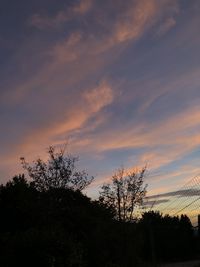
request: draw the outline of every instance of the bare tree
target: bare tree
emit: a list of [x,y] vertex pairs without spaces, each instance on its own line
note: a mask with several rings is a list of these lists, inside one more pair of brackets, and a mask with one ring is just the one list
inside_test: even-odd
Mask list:
[[81,191],[91,183],[94,177],[89,177],[85,170],[81,171],[77,170],[76,165],[78,158],[73,156],[65,156],[65,149],[58,151],[60,152],[55,152],[55,148],[52,146],[50,146],[48,152],[49,159],[46,162],[39,158],[31,164],[27,163],[24,157],[21,158],[21,162],[23,167],[28,173],[30,177],[35,188],[40,191],[44,191],[48,190],[52,188],[69,188],[75,190],[79,190]]
[[104,184],[101,188],[100,194],[99,201],[110,208],[114,209],[116,213],[116,218],[120,221],[132,221],[134,217],[133,215],[135,207],[141,205],[145,196],[146,192],[147,185],[144,185],[144,178],[146,170],[146,166],[139,171],[126,172],[124,168],[119,168],[112,178],[112,183]]

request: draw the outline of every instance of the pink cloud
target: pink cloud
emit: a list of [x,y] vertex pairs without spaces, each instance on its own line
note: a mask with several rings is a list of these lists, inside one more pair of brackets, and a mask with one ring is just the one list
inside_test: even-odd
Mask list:
[[[84,127],[88,120],[94,116],[98,115],[101,110],[112,103],[113,103],[115,95],[113,89],[108,82],[104,81],[95,88],[85,91],[77,98],[76,94],[72,100],[73,104],[70,109],[66,108],[64,116],[60,119],[56,121],[53,121],[49,124],[42,126],[38,129],[34,130],[28,135],[20,142],[13,148],[12,153],[9,153],[8,158],[4,155],[5,161],[9,160],[9,161],[16,159],[16,155],[21,156],[18,154],[26,152],[26,154],[32,153],[36,153],[43,147],[48,147],[49,144],[57,144],[56,136],[57,137],[64,134],[67,138],[73,131],[79,130]],[[82,146],[87,145],[87,141],[82,140]]]
[[169,12],[168,16],[170,16],[166,18],[165,26],[163,25],[163,31],[168,29],[173,26],[172,19],[175,24],[175,19],[171,17],[173,13],[173,15],[178,13],[178,1],[167,0],[163,1],[153,0],[139,0],[135,1],[131,1],[127,8],[125,12],[120,16],[112,27],[112,32],[111,30],[110,36],[107,36],[101,46],[97,47],[97,52],[103,52],[113,47],[113,46],[121,44],[130,41],[135,41],[144,35],[144,33],[158,22],[159,22],[162,17],[167,10]]

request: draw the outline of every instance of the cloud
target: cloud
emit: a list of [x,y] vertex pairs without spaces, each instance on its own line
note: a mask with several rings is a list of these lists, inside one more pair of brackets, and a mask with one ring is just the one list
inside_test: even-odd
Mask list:
[[78,48],[80,44],[82,36],[80,32],[74,32],[66,39],[62,42],[59,42],[53,46],[51,50],[49,52],[49,56],[53,57],[53,59],[55,62],[55,64],[59,64],[68,63],[72,62],[78,59],[81,53],[79,49]]
[[[192,175],[196,175],[200,170],[200,169],[192,165],[186,168],[185,163],[181,166],[178,165],[179,171],[161,171],[161,168],[163,168],[182,159],[193,151],[198,146],[200,146],[200,136],[196,130],[192,133],[192,129],[196,129],[199,125],[199,107],[192,107],[162,121],[158,121],[150,124],[142,122],[135,127],[134,124],[124,123],[122,128],[107,129],[102,132],[95,132],[95,135],[91,135],[87,136],[87,143],[81,147],[82,150],[93,151],[92,153],[98,153],[107,159],[106,153],[110,151],[109,155],[126,151],[126,149],[132,150],[134,156],[127,159],[122,157],[121,164],[125,163],[126,168],[130,168],[134,165],[138,166],[148,165],[149,173],[147,176],[147,184],[151,180],[152,188],[162,181],[181,179],[182,182]],[[141,152],[135,155],[135,150],[142,148]],[[80,137],[83,142],[84,140],[84,136],[78,136],[77,141]],[[74,140],[74,144],[76,147],[76,137]],[[168,186],[169,183],[165,185],[165,191]],[[106,177],[110,177],[112,176],[107,174]]]
[[138,1],[134,3],[134,5],[130,7],[125,14],[122,19],[118,21],[115,27],[114,33],[112,37],[113,38],[113,42],[121,43],[129,40],[134,39],[134,40],[141,36],[146,28],[147,26],[148,28],[153,21],[154,20],[152,20],[155,16],[158,10],[157,11],[157,6],[155,0],[145,1],[141,0],[143,1]]
[[88,91],[84,93],[84,98],[89,105],[90,109],[94,112],[97,112],[103,108],[103,107],[108,105],[112,103],[114,98],[113,91],[109,85],[105,82],[102,82],[98,87],[92,90]]
[[167,18],[163,24],[162,23],[157,32],[157,35],[161,36],[162,35],[166,33],[167,32],[176,25],[176,20],[172,17],[168,18]]
[[[141,166],[147,162],[151,170],[152,180],[170,179],[170,174],[153,177],[153,173],[188,154],[200,144],[200,137],[198,130],[200,118],[198,105],[191,108],[185,107],[180,111],[175,110],[172,116],[160,117],[162,112],[157,108],[155,116],[157,120],[147,118],[155,103],[159,102],[163,95],[168,94],[173,98],[176,90],[181,97],[186,91],[199,85],[199,69],[183,72],[182,76],[174,73],[175,78],[170,76],[167,72],[161,74],[153,66],[154,57],[159,57],[163,60],[158,66],[164,65],[166,58],[164,48],[161,54],[152,51],[151,42],[147,49],[152,56],[151,60],[147,61],[142,50],[138,56],[143,61],[142,74],[147,81],[139,83],[138,71],[140,67],[137,60],[132,71],[132,65],[128,67],[119,58],[128,45],[133,44],[137,41],[156,32],[160,36],[175,26],[179,8],[177,0],[157,0],[109,1],[89,1],[80,1],[78,5],[74,5],[60,10],[53,15],[37,13],[31,19],[32,26],[43,30],[60,29],[70,20],[77,19],[84,15],[84,28],[80,27],[79,23],[75,23],[69,31],[63,31],[61,36],[51,36],[47,46],[47,40],[43,41],[47,37],[43,32],[37,31],[38,45],[38,50],[32,57],[38,61],[37,68],[31,68],[33,64],[31,59],[27,65],[27,55],[23,55],[23,50],[28,50],[30,55],[35,43],[32,39],[21,47],[22,52],[18,57],[18,62],[13,62],[9,65],[30,68],[28,78],[25,74],[19,81],[9,82],[1,99],[1,103],[6,104],[13,114],[20,113],[20,119],[16,128],[20,134],[11,138],[13,142],[12,149],[7,147],[6,161],[12,158],[12,165],[17,156],[37,153],[50,144],[57,144],[65,141],[66,136],[72,136],[73,142],[72,146],[80,153],[88,153],[87,157],[94,158],[101,163],[109,161],[107,153],[120,154],[122,163],[126,162],[129,168],[134,164]],[[129,72],[130,85],[124,84],[120,87],[117,83],[122,77],[117,74],[126,67]],[[130,60],[134,62],[136,58],[135,48],[131,46]],[[132,150],[133,157],[124,156],[126,149]],[[10,119],[3,124],[13,124],[13,115],[9,113]],[[171,176],[177,177],[180,173],[174,172]],[[157,77],[149,75],[149,73],[158,73]],[[97,86],[93,85],[98,81],[104,81]],[[126,119],[121,115],[126,110]],[[13,132],[10,125],[7,132]],[[134,109],[134,105],[139,105],[138,110]],[[119,93],[120,89],[124,93],[125,97]],[[110,82],[110,73],[114,81]],[[112,110],[106,109],[112,104]],[[191,168],[186,174],[192,173]],[[147,78],[144,71],[148,72]],[[171,109],[170,103],[167,110]],[[149,66],[148,71],[145,66]],[[112,73],[117,73],[116,77]],[[188,89],[183,90],[183,86]]]
[[102,45],[98,47],[97,52],[103,52],[113,47],[113,46],[128,42],[129,41],[135,41],[142,37],[146,31],[152,27],[158,22],[159,22],[165,12],[166,20],[162,27],[161,31],[164,35],[164,30],[167,31],[170,27],[174,26],[173,23],[175,23],[175,19],[170,16],[177,14],[179,9],[178,5],[178,1],[164,0],[166,1],[148,0],[138,0],[136,1],[129,1],[129,5],[128,5],[126,10],[118,18],[112,28],[110,35],[108,35]]
[[113,89],[109,84],[109,83],[104,80],[95,88],[89,89],[78,96],[74,95],[74,98],[69,101],[70,108],[68,107],[63,114],[61,118],[54,121],[50,123],[35,129],[31,129],[30,133],[20,141],[18,143],[9,155],[10,159],[16,155],[22,154],[26,151],[37,151],[42,146],[48,145],[54,143],[55,138],[63,134],[66,137],[70,136],[72,131],[80,130],[86,124],[88,120],[95,116],[106,107],[112,103],[113,103],[115,97]]
[[[114,94],[113,90],[109,84],[105,81],[103,81],[100,85],[93,89],[91,89],[87,91],[82,94],[82,99],[79,98],[77,102],[72,110],[67,110],[66,123],[65,121],[61,121],[58,125],[52,125],[50,131],[53,130],[52,135],[52,136],[64,133],[66,133],[66,134],[70,131],[75,130],[83,126],[89,119],[90,118],[95,115],[99,112],[105,107],[111,104],[114,100]],[[74,99],[74,104],[76,101],[76,99]]]
[[[155,207],[160,210],[163,211],[172,212],[174,213],[178,211],[176,210],[181,210],[181,208],[188,205],[188,200],[191,204],[195,199],[195,203],[199,198],[200,193],[200,189],[198,189],[197,180],[195,182],[195,186],[191,184],[190,186],[189,183],[186,189],[182,189],[175,191],[171,191],[159,194],[147,196],[145,199],[145,203],[144,203],[146,207]],[[190,208],[185,211],[191,215],[191,211],[195,211],[194,206],[191,206]],[[167,205],[166,206],[163,204],[167,203]]]
[[81,0],[79,4],[72,7],[72,12],[79,15],[80,13],[81,15],[86,13],[91,9],[93,1],[91,0]]
[[[187,189],[175,191],[159,194],[146,197],[147,200],[152,200],[153,198],[153,200],[157,199],[166,197],[172,197],[176,196],[181,197],[188,197],[199,196],[200,194],[200,189],[196,189],[190,188],[192,189]],[[157,200],[156,201],[157,205],[158,204]]]
[[145,207],[149,207],[154,208],[154,206],[161,204],[163,204],[169,202],[169,200],[167,199],[162,199],[158,200],[146,200],[148,201],[145,200],[143,204]]
[[83,15],[84,15],[91,9],[92,5],[92,0],[80,0],[78,4],[77,5],[73,5],[70,7],[65,8],[64,10],[58,11],[55,15],[51,16],[47,15],[35,14],[30,18],[30,24],[35,27],[41,30],[49,28],[56,28],[62,25],[66,22],[78,16]]
[[[187,151],[196,146],[200,142],[199,135],[194,133],[193,136],[187,134],[184,131],[192,127],[195,127],[199,125],[199,119],[200,113],[198,108],[193,108],[169,118],[162,122],[158,122],[153,124],[142,122],[137,125],[137,128],[131,127],[134,125],[127,125],[127,128],[122,131],[119,129],[112,133],[112,130],[108,135],[107,142],[101,144],[100,142],[98,148],[103,151],[104,150],[120,149],[124,148],[149,147],[154,147],[159,145],[163,145],[163,139],[165,139],[164,145],[166,149],[168,145],[170,150],[171,149],[170,145],[177,145],[181,151],[177,150],[175,154],[181,154],[185,150]],[[151,153],[145,156],[144,155],[144,160],[147,160],[158,157],[153,153]],[[183,147],[183,143],[185,146]]]
[[115,2],[115,12],[119,12],[116,18],[108,18],[110,10],[109,9],[111,6],[113,10],[113,2],[110,7],[109,2],[101,2],[102,6],[95,5],[96,2],[91,0],[82,0],[77,4],[59,11],[53,16],[47,15],[35,14],[31,17],[30,22],[31,25],[39,29],[57,28],[61,26],[67,21],[82,15],[86,15],[93,6],[93,13],[94,25],[99,29],[103,28],[103,31],[99,31],[99,36],[96,36],[95,32],[91,31],[88,36],[88,41],[95,43],[91,51],[96,54],[104,52],[119,44],[124,44],[130,41],[135,41],[142,37],[146,31],[150,29],[158,23],[164,18],[164,21],[157,31],[163,34],[168,30],[175,25],[175,17],[179,11],[178,0],[166,0],[162,1],[154,0],[129,0],[125,3],[122,1]]
[[[175,1],[164,1],[161,5],[159,1],[153,0],[143,1],[130,1],[128,5],[124,8],[122,13],[107,27],[112,30],[107,34],[100,36],[100,40],[92,39],[89,33],[86,37],[79,31],[72,32],[68,37],[58,41],[45,51],[45,54],[50,57],[47,64],[39,70],[37,74],[19,87],[11,97],[19,103],[25,100],[34,88],[46,88],[41,96],[42,98],[55,93],[54,92],[59,91],[58,95],[65,91],[64,88],[69,88],[79,83],[89,75],[92,76],[92,73],[102,68],[110,63],[113,59],[99,54],[94,58],[94,51],[104,52],[117,44],[122,44],[130,40],[136,40],[142,36],[144,32],[157,22],[167,6],[174,6]],[[65,120],[59,120],[58,125],[51,121],[52,128],[58,129],[53,133],[58,134],[76,129],[87,121],[87,114],[81,110],[80,112],[70,114],[69,116],[65,115]],[[84,96],[86,100],[92,99],[90,105],[90,109],[99,109],[105,100],[103,96],[105,95],[108,103],[112,102],[112,94],[108,91],[102,91],[100,98],[96,97],[96,90],[91,93],[86,92]],[[45,17],[45,19],[40,21],[43,26],[59,25],[69,18],[66,10],[58,12],[55,16],[49,17]],[[70,12],[74,15],[79,14],[85,14],[91,9],[92,1],[81,1],[80,5],[69,8]],[[139,147],[143,141],[132,131],[128,130],[133,137],[137,138],[131,142],[137,143]],[[125,145],[123,140],[115,140],[122,149]],[[75,97],[76,94],[70,93],[69,97]],[[127,136],[126,141],[128,146],[130,138]],[[64,101],[64,98],[59,105],[62,106]],[[71,121],[72,117],[77,119]],[[141,125],[142,130],[145,126]],[[51,126],[45,127],[51,129]],[[124,136],[119,135],[121,139]],[[113,141],[117,138],[114,136]],[[108,145],[105,149],[109,149]],[[10,96],[8,97],[11,102]]]

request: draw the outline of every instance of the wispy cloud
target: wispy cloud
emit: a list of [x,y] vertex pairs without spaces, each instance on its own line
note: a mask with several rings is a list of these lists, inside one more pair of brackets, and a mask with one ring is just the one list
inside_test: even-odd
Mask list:
[[[160,194],[156,195],[149,196],[145,199],[149,200],[162,198],[166,197],[170,197],[177,196],[182,197],[191,196],[189,197],[195,196],[199,196],[200,194],[200,190],[198,189],[186,189],[184,190],[174,191]],[[159,202],[156,201],[157,205]],[[166,202],[165,200],[164,202]]]
[[167,32],[176,25],[176,20],[172,17],[168,18],[167,18],[165,22],[160,26],[157,32],[158,35],[162,35],[166,33]]
[[[127,8],[118,18],[116,22],[111,26],[111,30],[110,35],[106,36],[106,37],[102,45],[98,47],[97,52],[102,52],[107,50],[113,47],[113,46],[128,42],[129,41],[135,41],[144,35],[144,33],[162,19],[162,16],[167,14],[166,20],[162,26],[159,31],[163,33],[168,31],[172,27],[175,25],[175,19],[176,18],[172,17],[178,13],[178,1],[174,1],[168,0],[164,1],[150,0],[139,0],[135,1],[129,1]],[[173,20],[174,24],[172,25]]]
[[38,14],[34,14],[30,19],[30,24],[35,27],[39,29],[56,28],[63,25],[63,23],[75,18],[75,17],[80,16],[85,14],[91,9],[92,5],[92,0],[80,0],[80,1],[77,5],[75,4],[69,7],[67,7],[59,11],[55,14],[50,16],[51,15],[45,14],[47,15]]
[[169,200],[167,199],[160,199],[158,200],[148,200],[144,202],[144,205],[147,209],[147,207],[152,208],[153,208],[157,205],[162,204],[169,202]]
[[[95,116],[104,108],[112,103],[113,103],[115,97],[114,92],[111,86],[104,80],[95,88],[89,89],[81,94],[77,98],[76,94],[72,100],[73,104],[69,109],[63,110],[62,118],[58,120],[53,121],[50,123],[35,129],[31,129],[31,132],[19,142],[17,146],[13,149],[12,154],[14,156],[24,152],[25,151],[36,150],[36,151],[46,144],[47,147],[51,142],[55,143],[54,139],[58,136],[64,134],[65,137],[68,137],[72,131],[80,130],[87,122],[91,118]],[[11,154],[9,154],[8,158],[12,158]],[[36,140],[33,145],[32,140]]]
[[[135,165],[141,166],[147,163],[151,171],[152,192],[161,192],[168,188],[171,192],[171,184],[163,184],[163,180],[172,180],[183,179],[199,170],[190,160],[188,169],[183,159],[200,146],[199,85],[200,81],[199,58],[199,47],[200,41],[195,26],[199,21],[199,17],[194,15],[194,9],[182,11],[181,0],[130,0],[124,1],[104,0],[100,1],[90,0],[82,0],[66,5],[60,2],[55,4],[55,8],[36,10],[29,19],[29,26],[25,20],[22,34],[28,33],[9,59],[8,66],[3,66],[5,75],[2,75],[0,100],[2,125],[1,138],[1,169],[8,168],[10,162],[12,171],[18,163],[18,157],[23,154],[31,157],[43,154],[42,150],[50,144],[62,144],[68,136],[72,136],[72,150],[84,155],[90,168],[99,175],[95,187],[110,177],[111,172],[119,163],[130,169]],[[181,161],[180,168],[170,167],[175,161]],[[174,27],[177,27],[165,39],[164,35]],[[15,38],[13,45],[19,41]],[[155,172],[160,174],[154,177]]]

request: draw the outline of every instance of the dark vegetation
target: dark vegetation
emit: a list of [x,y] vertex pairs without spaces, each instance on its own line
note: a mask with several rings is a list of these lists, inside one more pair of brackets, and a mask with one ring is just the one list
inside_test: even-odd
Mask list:
[[136,220],[134,216],[134,210],[137,205],[141,204],[147,188],[143,184],[145,168],[140,171],[127,174],[121,169],[114,175],[112,183],[103,186],[98,201],[93,201],[81,192],[92,180],[85,171],[78,171],[76,167],[76,158],[69,156],[64,156],[64,152],[55,153],[54,148],[49,149],[49,161],[45,162],[39,159],[31,165],[22,158],[23,167],[27,170],[30,179],[26,179],[24,175],[18,175],[6,184],[0,186],[0,266],[5,267],[16,266],[71,267],[117,267],[140,266],[154,266],[156,262],[186,260],[194,257],[197,252],[197,240],[194,236],[191,223],[187,216],[176,217],[164,216],[155,212],[145,212],[141,218]]

